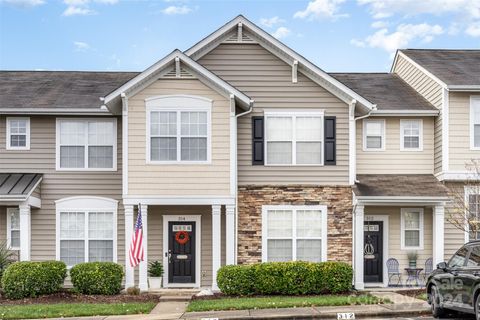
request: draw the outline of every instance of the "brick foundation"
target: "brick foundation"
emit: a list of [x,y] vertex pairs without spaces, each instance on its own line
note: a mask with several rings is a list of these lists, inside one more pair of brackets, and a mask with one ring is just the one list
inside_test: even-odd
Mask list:
[[352,191],[350,187],[331,187],[301,186],[245,186],[239,187],[238,194],[238,264],[261,262],[262,251],[262,205],[328,205],[328,249],[327,256],[328,260],[343,261],[351,264],[352,258]]

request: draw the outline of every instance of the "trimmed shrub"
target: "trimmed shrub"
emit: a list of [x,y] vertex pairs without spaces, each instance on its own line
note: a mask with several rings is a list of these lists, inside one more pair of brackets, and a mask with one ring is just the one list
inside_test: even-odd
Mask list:
[[70,271],[71,280],[74,288],[76,291],[84,294],[96,294],[111,295],[118,294],[121,289],[123,274],[123,269],[121,265],[111,262],[91,262],[87,263],[81,263],[74,266]]
[[353,271],[351,266],[342,262],[327,262],[317,263],[298,261],[292,262],[273,262],[250,265],[226,266],[219,269],[217,276],[217,284],[222,292],[229,295],[250,295],[254,294],[263,295],[297,295],[320,294],[348,292],[352,287]]
[[231,295],[250,295],[254,293],[254,271],[252,267],[247,265],[239,266],[241,265],[229,265],[221,267],[218,271],[217,276],[217,284],[219,288],[224,294]]
[[63,286],[67,273],[67,269],[65,263],[60,261],[55,261],[35,262],[26,261],[22,262],[16,262],[7,267],[2,278],[2,288],[5,296],[10,299],[19,299],[27,297],[34,297],[45,294],[51,294],[59,291]]

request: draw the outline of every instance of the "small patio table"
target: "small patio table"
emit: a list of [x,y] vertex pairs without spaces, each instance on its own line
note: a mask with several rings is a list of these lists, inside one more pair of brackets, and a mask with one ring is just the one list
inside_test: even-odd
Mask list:
[[414,282],[416,286],[419,286],[420,284],[420,274],[423,270],[423,268],[405,268],[408,278],[407,276],[406,285],[410,284],[408,283],[410,282]]

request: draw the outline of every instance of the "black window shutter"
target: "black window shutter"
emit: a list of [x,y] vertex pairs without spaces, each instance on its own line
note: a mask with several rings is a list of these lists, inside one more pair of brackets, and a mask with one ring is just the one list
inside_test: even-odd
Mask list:
[[264,165],[264,116],[253,116],[252,119],[252,165]]
[[336,165],[336,117],[332,116],[324,118],[324,157],[324,165]]

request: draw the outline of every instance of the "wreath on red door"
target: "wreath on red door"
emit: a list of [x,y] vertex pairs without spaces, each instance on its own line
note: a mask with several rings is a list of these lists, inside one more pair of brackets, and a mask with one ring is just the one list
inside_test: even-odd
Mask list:
[[175,239],[178,244],[182,245],[186,244],[189,240],[189,235],[187,231],[177,231],[175,235]]

